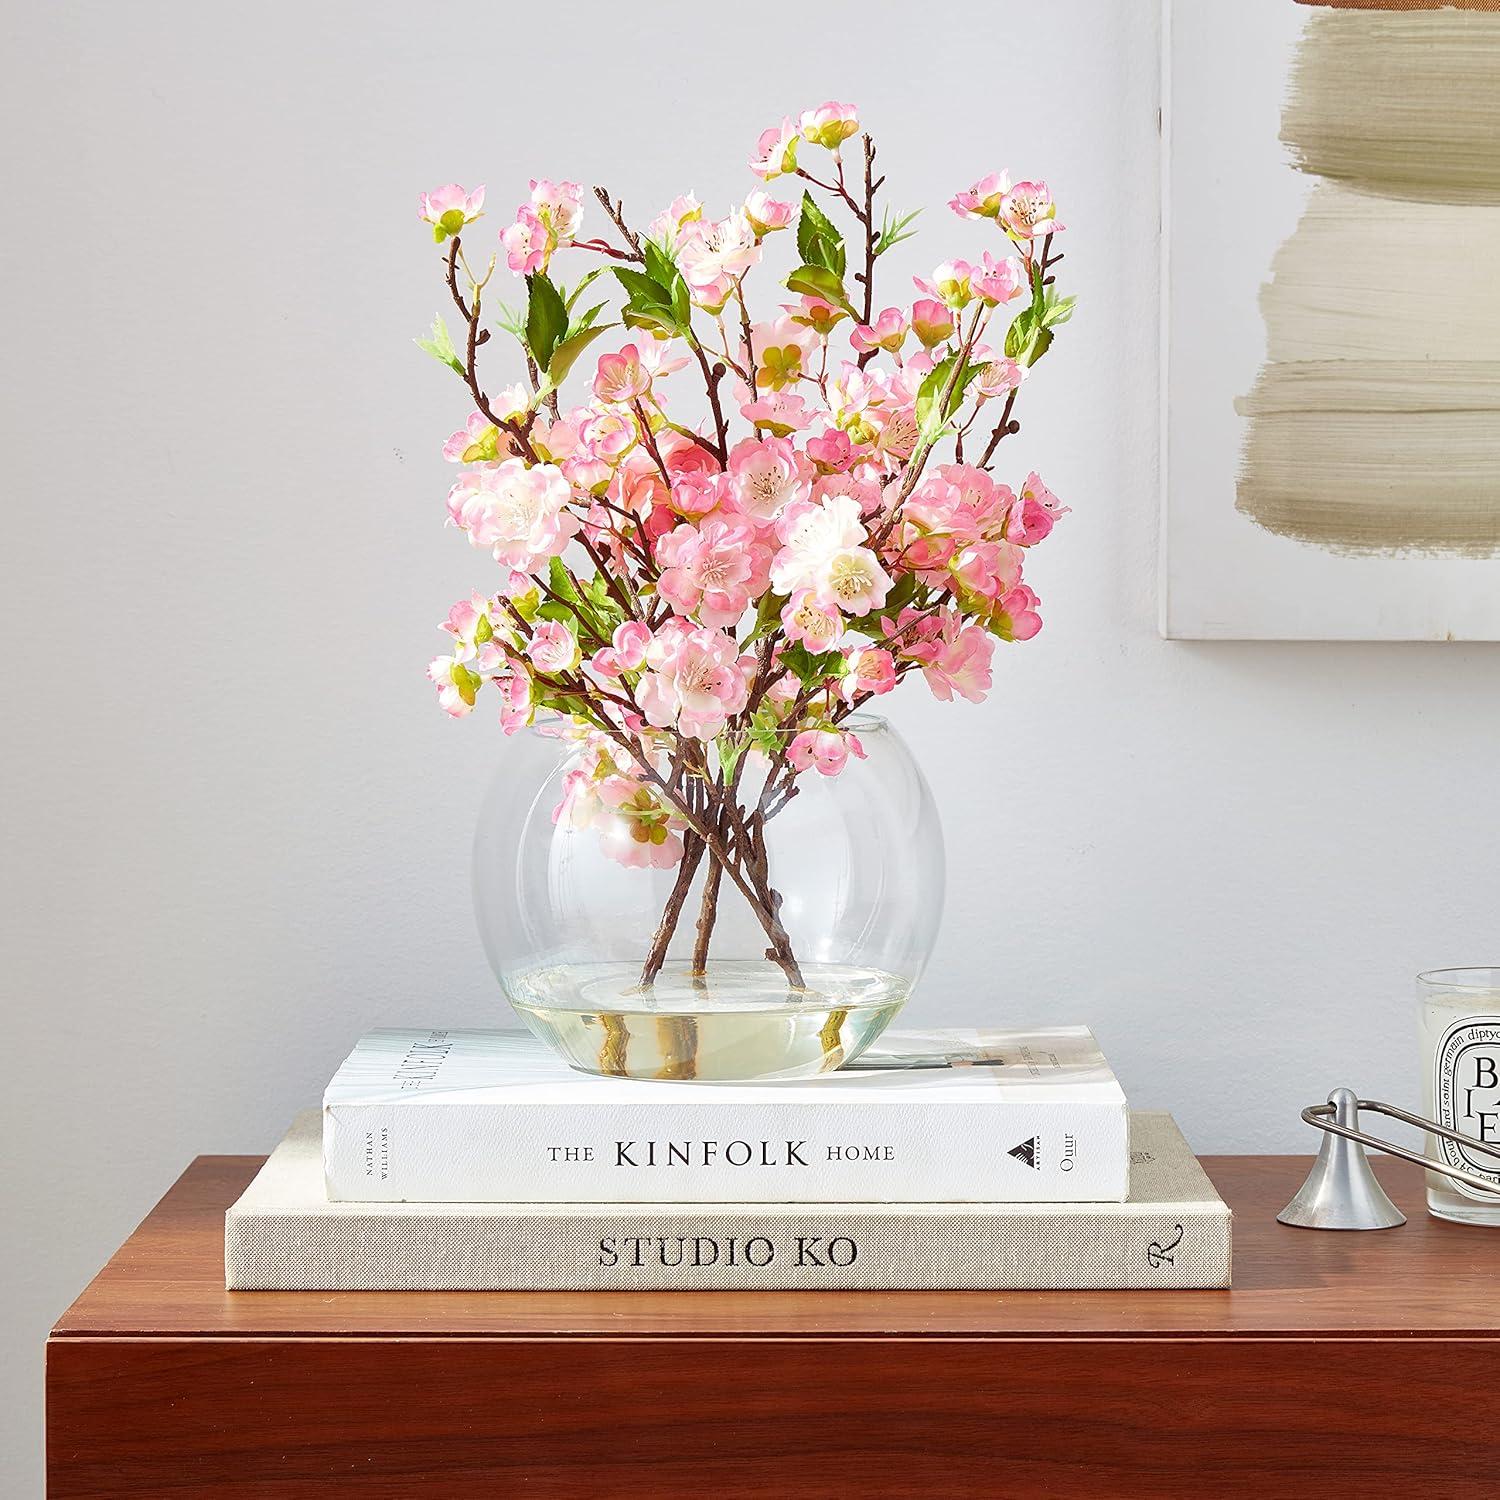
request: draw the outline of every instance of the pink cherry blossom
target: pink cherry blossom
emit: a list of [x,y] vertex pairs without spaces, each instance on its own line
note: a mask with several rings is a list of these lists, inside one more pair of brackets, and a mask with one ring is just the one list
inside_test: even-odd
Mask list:
[[[614,467],[635,447],[639,439],[639,428],[633,415],[613,409],[591,411],[579,432],[579,448],[575,456]],[[575,484],[582,488],[591,488],[591,483],[575,477],[574,471],[565,464],[564,471]]]
[[808,440],[805,450],[807,455],[823,474],[846,472],[854,462],[854,450],[847,433],[836,428],[818,437]]
[[528,468],[523,460],[515,458],[464,473],[449,493],[448,504],[451,521],[467,532],[473,545],[492,549],[495,559],[522,573],[535,573],[547,558],[561,555],[580,526],[580,518],[567,509],[572,490],[559,468],[544,463]]
[[1046,538],[1058,518],[1070,512],[1071,508],[1063,505],[1046,487],[1037,473],[1033,470],[1027,477],[1019,496],[1014,499],[1010,509],[1005,532],[1007,539],[1021,546],[1029,546]]
[[943,302],[933,299],[920,299],[913,304],[910,321],[912,330],[925,349],[930,349],[950,338],[955,327],[952,312]]
[[500,239],[506,253],[508,267],[513,273],[529,275],[545,269],[554,247],[554,240],[548,228],[530,204],[519,207],[515,222],[501,231]]
[[810,498],[814,469],[808,459],[785,438],[769,437],[742,441],[730,451],[728,470],[732,492],[738,509],[757,524],[763,526],[773,523],[788,507]]
[[715,455],[683,432],[670,428],[657,435],[657,446],[668,472],[674,479],[689,474],[710,475],[721,471],[722,467]]
[[669,253],[675,250],[685,226],[702,218],[702,208],[694,194],[689,193],[676,197],[669,206],[647,226],[647,237]]
[[857,736],[851,732],[831,730],[808,730],[800,733],[793,739],[787,753],[788,762],[799,772],[814,768],[823,776],[834,777],[843,772],[851,754],[860,759],[866,759],[867,755]]
[[431,661],[426,673],[437,689],[439,705],[450,717],[461,718],[472,712],[482,679],[454,656],[438,656]]
[[821,591],[826,571],[833,558],[863,545],[867,535],[860,519],[860,505],[848,495],[836,495],[818,501],[800,500],[785,509],[776,523],[776,534],[782,545],[772,562],[771,581],[777,592],[791,594],[803,588]]
[[[476,592],[453,606],[440,627],[454,638],[454,658],[484,676],[504,669],[507,663],[506,640],[512,633],[497,605]],[[490,612],[495,607],[502,622],[498,630]]]
[[970,188],[957,194],[948,204],[959,217],[979,219],[995,219],[999,214],[1004,197],[1010,190],[1010,180],[1007,173],[991,173],[980,179]]
[[578,183],[570,182],[556,183],[546,178],[530,180],[530,203],[539,219],[550,231],[556,243],[565,243],[575,238],[582,219],[582,191]]
[[459,184],[449,183],[419,195],[419,218],[433,227],[434,239],[439,243],[461,232],[463,228],[481,216],[485,193],[482,185],[469,192]]
[[733,637],[719,628],[696,626],[676,617],[666,622],[655,634],[646,658],[648,670],[637,685],[637,699],[649,724],[658,728],[675,727],[680,734],[703,741],[715,738],[729,717],[743,709],[748,698],[750,669],[754,666],[753,656],[741,657]]
[[808,359],[818,343],[817,336],[811,329],[787,316],[783,316],[771,322],[752,325],[750,342],[751,356],[755,369],[757,387],[762,390],[778,390],[797,381],[807,374]]
[[1012,257],[1005,256],[996,261],[985,251],[980,266],[972,268],[971,291],[989,306],[1002,305],[1029,291],[1029,281],[1024,267]]
[[649,627],[638,621],[626,621],[615,628],[612,637],[612,646],[623,670],[634,671],[644,665],[652,636]]
[[804,293],[796,304],[784,304],[784,311],[796,321],[809,327],[820,336],[826,338],[838,323],[848,315],[845,311],[822,298]]
[[513,670],[498,681],[500,701],[500,727],[507,736],[533,723],[536,709],[531,676],[521,665],[513,663]]
[[803,112],[798,123],[803,138],[811,144],[835,150],[846,140],[858,133],[860,127],[855,106],[833,101],[829,101],[815,108]]
[[1064,226],[1056,220],[1056,207],[1047,184],[1041,181],[1021,181],[1006,191],[998,208],[998,223],[1014,241],[1024,242],[1036,237],[1063,231]]
[[600,781],[594,793],[600,808],[593,821],[603,853],[623,865],[633,868],[672,868],[680,861],[683,851],[682,840],[673,825],[679,820],[659,799],[654,790],[633,777],[613,774]]
[[905,653],[917,659],[930,689],[940,701],[951,701],[955,693],[972,702],[982,702],[991,685],[991,662],[995,641],[982,626],[975,624],[960,624],[958,615],[949,615],[944,619],[941,632],[936,638],[920,642]]
[[[497,461],[500,456],[500,430],[480,412],[475,411],[468,418],[464,427],[451,435],[443,446],[443,457],[450,462],[465,463]],[[508,451],[509,437],[504,440]]]
[[580,661],[581,654],[577,637],[565,623],[553,620],[544,620],[534,625],[526,653],[538,671],[549,676],[559,676],[573,671]]
[[1014,359],[998,358],[986,363],[973,388],[980,398],[988,400],[1017,389],[1027,374],[1026,368]]
[[980,541],[963,548],[951,561],[950,570],[956,583],[972,597],[996,601],[1020,581],[1022,557],[1019,547],[1007,541]]
[[883,310],[873,325],[858,325],[850,335],[850,342],[854,349],[862,353],[883,350],[895,353],[899,352],[909,330],[907,319],[900,308],[891,307]]
[[790,225],[795,211],[790,203],[777,200],[764,190],[755,190],[747,197],[742,212],[758,238]]
[[727,513],[732,507],[733,497],[728,478],[725,474],[690,471],[681,475],[675,475],[666,505],[679,516],[692,521],[701,521],[711,515]]
[[859,506],[861,519],[867,519],[881,508],[884,497],[879,483],[865,474],[843,472],[820,475],[813,485],[813,499],[820,502],[829,497],[843,495],[853,498]]
[[801,137],[799,125],[787,116],[776,126],[770,127],[760,135],[749,160],[750,170],[765,181],[796,171],[797,165],[797,148]]
[[[555,817],[560,830],[589,830],[585,857],[638,869],[671,870],[712,826],[732,870],[758,855],[729,807],[740,750],[781,743],[778,807],[797,776],[837,777],[865,750],[843,719],[919,671],[937,699],[981,701],[992,686],[994,642],[1030,640],[1042,624],[1028,553],[1067,511],[1033,471],[1015,493],[970,459],[991,457],[997,398],[1005,420],[1047,339],[1031,339],[1020,359],[1003,353],[1014,310],[1030,301],[1043,238],[1061,229],[1048,185],[991,172],[950,200],[956,215],[998,226],[975,261],[945,259],[899,304],[880,290],[862,233],[851,229],[842,290],[774,292],[802,259],[833,272],[839,253],[815,234],[803,187],[836,218],[867,190],[840,152],[863,128],[854,107],[831,99],[765,131],[752,156],[753,189],[718,219],[682,193],[642,231],[610,195],[600,237],[581,240],[585,194],[577,182],[538,177],[500,237],[501,259],[533,282],[507,310],[478,255],[433,257],[484,312],[467,377],[482,412],[462,406],[442,452],[458,469],[446,503],[449,521],[496,562],[441,623],[445,645],[427,669],[443,712],[471,715],[480,689],[494,692],[507,735],[538,719],[568,755]],[[422,196],[419,212],[439,243],[465,231],[484,210],[484,191],[450,183]],[[624,329],[581,361],[546,358],[561,331],[538,332],[550,269],[572,332]],[[939,424],[928,419],[933,383],[961,345],[970,373]],[[551,262],[570,246],[587,265],[561,277]],[[767,237],[795,227],[799,244],[766,256]],[[829,150],[828,170],[802,171],[798,156]],[[511,334],[519,339],[531,378],[502,386],[520,373]],[[873,227],[895,222],[882,194]],[[789,278],[797,286],[825,285],[816,271]]]
[[712,310],[723,305],[732,290],[734,280],[756,263],[761,255],[760,245],[751,223],[743,212],[737,212],[720,221],[691,221],[683,227],[677,250],[677,264],[696,301]]
[[894,581],[882,566],[876,553],[867,546],[843,548],[829,557],[820,570],[817,593],[821,601],[851,615],[862,616],[883,606]]
[[804,398],[784,390],[774,390],[742,404],[740,410],[742,416],[759,430],[776,437],[786,437],[807,427],[812,419]]
[[1024,584],[1019,584],[1000,600],[994,619],[996,627],[1007,640],[1022,641],[1032,639],[1042,628],[1042,619],[1037,611],[1040,601],[1034,591]]
[[595,394],[600,400],[611,404],[628,405],[644,395],[650,386],[650,378],[642,364],[638,347],[634,344],[627,344],[617,353],[602,355],[598,360],[593,388]]
[[614,679],[619,678],[623,673],[638,671],[644,664],[652,636],[650,628],[642,622],[633,620],[624,622],[615,628],[610,645],[594,653],[589,664],[596,673]]
[[752,598],[765,590],[769,563],[769,547],[757,541],[751,524],[712,517],[698,526],[683,524],[662,536],[655,545],[655,557],[662,570],[657,584],[659,593],[678,615],[695,617],[706,626],[732,626],[740,619]]
[[802,643],[814,655],[837,649],[843,639],[844,621],[838,610],[820,601],[814,589],[803,588],[793,594],[781,611],[780,617],[788,640]]
[[846,672],[840,683],[840,695],[849,705],[868,696],[879,696],[894,690],[898,682],[894,658],[889,650],[879,647],[868,646],[856,648],[846,656]]
[[917,287],[952,310],[960,310],[967,306],[971,299],[971,280],[974,269],[965,261],[947,261],[936,267],[930,279],[913,278]]

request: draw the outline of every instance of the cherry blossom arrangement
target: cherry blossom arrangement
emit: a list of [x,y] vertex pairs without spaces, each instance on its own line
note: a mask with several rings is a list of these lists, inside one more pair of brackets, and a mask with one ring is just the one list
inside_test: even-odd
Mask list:
[[[881,211],[876,146],[849,105],[830,102],[764,132],[748,164],[764,185],[716,220],[689,193],[639,229],[604,188],[593,189],[604,231],[584,237],[585,195],[576,183],[536,179],[493,255],[466,248],[485,193],[448,184],[420,197],[460,324],[457,342],[441,318],[421,345],[463,378],[475,410],[443,450],[462,470],[447,499],[449,520],[500,565],[499,579],[454,606],[444,624],[453,648],[428,667],[444,710],[463,717],[490,686],[508,735],[546,712],[555,731],[580,742],[554,820],[596,834],[606,854],[623,864],[678,872],[641,972],[645,987],[657,976],[699,868],[703,874],[693,969],[705,969],[724,880],[748,901],[789,984],[803,984],[772,881],[765,829],[809,776],[835,777],[864,753],[850,716],[918,672],[936,698],[980,701],[989,689],[995,643],[1028,640],[1041,628],[1037,596],[1022,577],[1027,555],[1065,511],[1033,471],[1016,490],[991,475],[1024,383],[1073,308],[1054,288],[1059,223],[1047,184],[990,174],[950,201],[989,238],[977,261],[946,260],[916,285],[919,297],[880,308],[874,287],[881,257],[910,235],[913,216]],[[478,361],[496,345],[515,345],[517,382],[487,387]],[[515,308],[492,299],[501,260],[526,293]],[[586,391],[565,398],[564,385],[600,339]],[[757,281],[772,310],[752,306]],[[587,293],[617,290],[618,306]]]

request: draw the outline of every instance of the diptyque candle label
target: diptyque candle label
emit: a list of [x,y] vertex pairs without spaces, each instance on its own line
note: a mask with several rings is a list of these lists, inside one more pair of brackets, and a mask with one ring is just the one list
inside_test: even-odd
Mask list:
[[[1434,1096],[1438,1122],[1485,1143],[1500,1145],[1500,1016],[1467,1016],[1446,1027],[1434,1055]],[[1446,1164],[1480,1174],[1500,1187],[1500,1159],[1478,1152],[1469,1151],[1459,1143],[1438,1139],[1437,1146]],[[1477,1200],[1489,1201],[1481,1192],[1454,1181],[1453,1188]]]

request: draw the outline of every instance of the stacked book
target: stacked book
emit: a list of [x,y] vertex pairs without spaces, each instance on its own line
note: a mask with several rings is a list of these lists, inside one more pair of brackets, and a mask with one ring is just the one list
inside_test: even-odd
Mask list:
[[542,1044],[522,1032],[379,1030],[364,1036],[327,1088],[322,1112],[302,1115],[226,1218],[226,1284],[232,1289],[957,1289],[1220,1287],[1230,1284],[1230,1216],[1168,1114],[1128,1111],[1123,1092],[1087,1029],[1024,1033],[891,1033],[838,1074],[795,1082],[711,1084],[591,1078],[568,1069]]

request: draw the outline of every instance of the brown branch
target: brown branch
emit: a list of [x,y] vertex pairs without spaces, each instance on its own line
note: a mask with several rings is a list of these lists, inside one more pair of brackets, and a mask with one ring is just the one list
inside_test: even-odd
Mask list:
[[644,263],[644,253],[640,239],[629,227],[624,219],[621,200],[611,201],[609,194],[603,187],[595,185],[594,194],[615,226],[630,248],[630,254],[626,258]]
[[1001,439],[1020,430],[1020,422],[1011,420],[1011,413],[1014,406],[1019,388],[1015,386],[1009,393],[999,421],[995,427],[980,459],[978,467],[987,468]]
[[683,837],[684,850],[679,865],[677,877],[667,901],[642,970],[640,983],[643,989],[650,989],[665,962],[667,951],[704,852],[704,842],[690,831]]
[[695,355],[703,377],[714,421],[717,443],[716,449],[696,434],[692,434],[698,442],[717,457],[721,465],[727,463],[728,449],[728,430],[720,399],[719,386],[726,372],[724,365],[716,362],[711,368],[706,354],[698,340],[689,329],[687,341]]
[[862,216],[865,232],[865,267],[860,279],[864,286],[863,315],[862,322],[869,326],[873,311],[873,280],[877,239],[874,224],[874,197],[878,185],[873,179],[873,168],[876,151],[872,138],[867,134],[862,137],[864,152],[863,180],[864,184],[864,206]]
[[480,332],[481,300],[479,287],[474,285],[472,305],[465,300],[457,284],[457,266],[461,245],[460,236],[451,238],[447,266],[447,283],[454,302],[466,320],[468,330],[464,376],[477,408],[486,419],[509,435],[529,462],[539,462],[538,456],[529,439],[529,424],[501,418],[496,414],[479,382],[477,372],[477,349],[489,336]]

